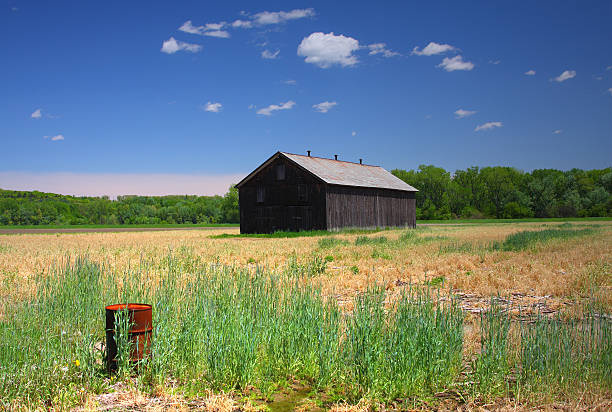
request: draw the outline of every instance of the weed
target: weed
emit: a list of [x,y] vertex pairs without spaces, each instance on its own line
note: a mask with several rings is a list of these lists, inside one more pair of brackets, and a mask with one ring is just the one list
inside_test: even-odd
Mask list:
[[508,235],[503,242],[493,242],[489,247],[490,250],[515,251],[525,250],[539,243],[547,242],[556,239],[568,239],[580,236],[589,235],[593,233],[595,229],[590,227],[581,229],[575,229],[571,224],[567,223],[558,228],[550,229],[545,229],[537,231],[521,231]]
[[506,395],[509,389],[507,385],[507,378],[510,371],[509,342],[510,318],[507,312],[492,298],[489,311],[481,312],[480,320],[481,330],[481,351],[479,355],[473,363],[473,369],[476,382],[473,388],[475,392],[476,397],[481,396],[486,398]]
[[335,237],[325,237],[318,240],[318,247],[323,249],[324,248],[332,248],[334,247],[348,245],[349,243],[347,240]]
[[355,241],[355,245],[377,245],[384,244],[388,242],[388,239],[384,236],[376,237],[358,236]]
[[479,249],[477,246],[470,242],[456,241],[452,241],[443,244],[439,246],[439,254],[454,253],[476,253]]
[[538,315],[528,324],[522,325],[521,332],[522,351],[521,356],[522,366],[521,373],[522,383],[532,390],[545,391],[552,393],[559,391],[566,391],[579,382],[600,384],[609,388],[612,384],[612,322],[604,318],[597,318],[591,315],[582,320],[576,321],[563,321],[560,316],[550,319]]
[[435,277],[425,282],[425,284],[434,287],[442,287],[445,281],[445,277],[443,276],[437,276],[439,277]]
[[377,249],[374,249],[372,252],[371,257],[375,259],[381,259],[390,260],[393,258],[389,254],[384,252]]

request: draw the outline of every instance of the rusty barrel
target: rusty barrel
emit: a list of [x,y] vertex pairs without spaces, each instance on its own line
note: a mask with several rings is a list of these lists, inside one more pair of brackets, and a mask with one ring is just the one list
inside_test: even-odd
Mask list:
[[130,359],[133,363],[139,361],[149,355],[150,351],[152,332],[152,306],[147,304],[132,303],[126,304],[117,304],[106,306],[106,337],[107,359],[107,367],[109,371],[114,371],[117,367],[117,345],[115,339],[115,320],[117,312],[127,310],[128,317],[130,326],[128,335],[131,343]]

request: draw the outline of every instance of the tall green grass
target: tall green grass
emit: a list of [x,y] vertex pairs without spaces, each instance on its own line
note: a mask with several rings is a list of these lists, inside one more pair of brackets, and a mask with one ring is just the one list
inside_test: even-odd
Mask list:
[[340,238],[336,237],[324,237],[318,240],[318,247],[322,249],[329,248],[333,248],[339,246],[344,246],[349,244],[349,242],[345,239]]
[[384,236],[374,237],[362,236],[358,236],[355,241],[355,245],[379,245],[388,243],[388,239]]
[[473,367],[475,382],[472,392],[477,396],[493,397],[503,396],[509,393],[509,388],[507,379],[511,369],[512,363],[510,349],[510,318],[495,300],[491,300],[490,309],[485,312],[481,312],[480,322],[481,332],[481,351],[478,357],[473,361]]
[[386,312],[384,308],[384,289],[374,288],[356,299],[352,316],[347,317],[346,332],[346,341],[344,347],[346,376],[353,389],[360,389],[357,393],[367,393],[389,399],[430,395],[441,390],[457,378],[461,364],[463,329],[463,315],[455,303],[445,306],[436,306],[430,294],[421,290],[404,292],[399,300]]
[[[68,407],[83,401],[86,393],[106,391],[108,382],[101,345],[104,341],[104,307],[108,304],[122,302],[144,302],[153,304],[153,335],[150,358],[138,366],[138,382],[144,388],[172,379],[188,393],[202,393],[206,389],[240,390],[255,387],[264,394],[293,379],[302,379],[321,391],[329,390],[346,399],[357,399],[366,394],[386,399],[396,396],[430,392],[453,378],[461,351],[461,316],[456,307],[437,308],[428,297],[421,296],[418,301],[407,295],[386,315],[382,290],[372,290],[356,299],[356,309],[352,314],[342,315],[336,301],[324,298],[320,290],[303,281],[314,271],[320,271],[324,261],[301,265],[291,261],[282,273],[273,274],[213,264],[201,266],[187,277],[181,274],[186,264],[193,271],[193,264],[170,255],[158,284],[149,277],[150,266],[146,261],[128,271],[119,272],[80,258],[38,278],[38,291],[31,299],[5,307],[0,325],[0,407],[19,404],[34,408]],[[125,357],[129,351],[122,342],[123,352],[118,354],[122,376],[128,375]],[[376,334],[371,333],[372,322],[380,322]],[[376,358],[373,370],[368,360]],[[410,385],[403,380],[411,376]]]
[[565,391],[572,388],[577,383],[597,384],[612,389],[612,329],[610,320],[589,316],[582,320],[567,321],[557,317],[550,319],[538,315],[531,324],[524,325],[521,329],[521,356],[522,362],[521,377],[525,385],[536,391]]
[[445,242],[439,246],[439,253],[479,253],[495,251],[520,251],[529,249],[541,244],[555,240],[567,240],[575,238],[594,234],[598,232],[598,227],[591,225],[581,225],[577,227],[569,223],[565,223],[553,228],[548,228],[540,230],[528,230],[516,232],[506,236],[503,241],[491,242],[487,244],[475,244],[471,242],[455,241]]
[[577,237],[593,234],[596,229],[591,227],[583,228],[575,228],[570,224],[564,224],[557,228],[553,228],[535,231],[521,231],[508,235],[503,242],[494,242],[488,247],[492,250],[518,251],[527,249],[535,245],[557,239],[566,240]]

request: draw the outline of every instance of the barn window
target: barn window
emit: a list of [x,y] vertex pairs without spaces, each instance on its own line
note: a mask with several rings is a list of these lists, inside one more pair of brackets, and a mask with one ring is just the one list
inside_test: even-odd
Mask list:
[[260,186],[257,189],[257,203],[263,203],[264,201],[265,195],[265,191],[264,187]]
[[277,180],[285,180],[285,164],[280,164],[276,166],[276,174]]
[[297,188],[298,190],[298,200],[301,201],[307,201],[308,199],[308,189],[307,185],[303,184],[298,184]]

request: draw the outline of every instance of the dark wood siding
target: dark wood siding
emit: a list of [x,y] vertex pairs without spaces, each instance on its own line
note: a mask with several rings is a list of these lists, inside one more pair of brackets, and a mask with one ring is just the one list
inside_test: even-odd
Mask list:
[[277,231],[324,230],[326,227],[325,184],[299,167],[283,158],[279,157],[257,173],[254,177],[239,188],[240,218],[241,233],[271,233]]
[[348,227],[372,228],[379,227],[416,227],[416,212],[415,193],[393,190],[329,185],[326,191],[327,219],[327,229],[332,230]]

